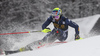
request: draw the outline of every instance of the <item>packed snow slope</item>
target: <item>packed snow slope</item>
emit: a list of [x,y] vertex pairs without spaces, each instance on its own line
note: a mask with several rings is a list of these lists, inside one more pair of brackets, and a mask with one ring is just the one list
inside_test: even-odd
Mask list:
[[100,35],[98,36],[96,36],[88,38],[82,40],[74,41],[67,43],[59,45],[46,48],[44,48],[34,51],[28,51],[15,54],[11,55],[8,56],[100,56]]

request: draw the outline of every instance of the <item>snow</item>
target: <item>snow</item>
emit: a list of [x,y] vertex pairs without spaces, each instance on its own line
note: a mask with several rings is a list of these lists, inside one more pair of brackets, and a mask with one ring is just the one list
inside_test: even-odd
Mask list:
[[[97,21],[99,19],[100,15],[93,15],[95,16],[84,17],[84,18],[72,20],[73,21],[75,21],[78,25],[79,23],[80,29],[80,35],[82,38],[86,38],[86,39],[75,41],[71,41],[74,40],[74,36],[75,32],[74,32],[75,30],[73,28],[69,27],[68,31],[69,29],[68,38],[66,41],[69,43],[66,43],[54,46],[49,47],[45,47],[37,50],[31,51],[22,52],[10,55],[7,56],[100,56],[100,35],[91,37],[87,36],[88,35],[89,35],[90,30],[91,30]],[[27,38],[23,40],[23,41],[19,43],[15,43],[15,46],[12,48],[14,49],[22,47],[32,42],[33,42],[34,39],[37,40],[41,39],[47,34],[39,33],[39,36],[38,33],[32,33],[31,32],[30,37]],[[51,27],[53,27],[51,23],[49,27],[52,29],[54,29]],[[33,37],[35,38],[32,38]]]
[[76,41],[74,41],[67,43],[63,44],[50,47],[44,48],[39,49],[35,51],[28,51],[15,54],[14,54],[8,56],[100,56],[100,34],[99,36],[95,36],[90,38],[85,39]]

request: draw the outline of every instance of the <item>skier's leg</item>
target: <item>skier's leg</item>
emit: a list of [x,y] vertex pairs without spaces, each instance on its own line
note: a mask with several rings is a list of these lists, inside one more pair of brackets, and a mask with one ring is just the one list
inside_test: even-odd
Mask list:
[[43,40],[38,40],[29,44],[25,47],[24,47],[26,51],[29,50],[37,49],[37,47],[42,45],[45,44]]
[[56,36],[56,30],[54,29],[46,35],[43,39],[44,42],[48,43],[53,42],[57,39]]
[[31,43],[26,46],[21,48],[18,50],[16,51],[19,52],[26,51],[36,49],[36,47],[37,47],[45,43],[46,43],[50,42],[48,43],[53,42],[57,39],[55,33],[55,29],[54,29],[50,32],[41,40],[36,41]]
[[[55,30],[52,30],[52,32],[50,32],[42,40],[35,41],[27,45],[28,46],[23,47],[18,50],[21,52],[21,51],[28,51],[28,50],[33,50],[33,49],[36,49],[36,47],[43,45],[43,44],[50,42],[51,40],[54,41],[54,39],[52,38],[54,34]],[[53,39],[53,40],[52,39]]]
[[62,42],[66,40],[68,36],[68,32],[63,32],[63,35],[62,33],[59,37],[58,35],[58,40]]

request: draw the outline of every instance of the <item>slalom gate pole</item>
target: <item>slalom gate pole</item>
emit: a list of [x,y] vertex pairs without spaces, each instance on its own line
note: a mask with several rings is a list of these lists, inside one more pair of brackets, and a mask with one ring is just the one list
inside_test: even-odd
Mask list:
[[0,33],[0,35],[6,35],[15,34],[19,34],[30,33],[39,32],[43,32],[41,31],[29,31],[25,32],[20,32],[8,33]]

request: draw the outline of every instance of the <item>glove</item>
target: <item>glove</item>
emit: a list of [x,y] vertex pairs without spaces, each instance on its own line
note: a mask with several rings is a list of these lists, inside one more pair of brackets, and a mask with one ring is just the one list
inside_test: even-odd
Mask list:
[[81,39],[80,38],[79,34],[75,34],[75,40]]
[[46,28],[41,31],[45,33],[51,32],[51,29],[50,28]]

